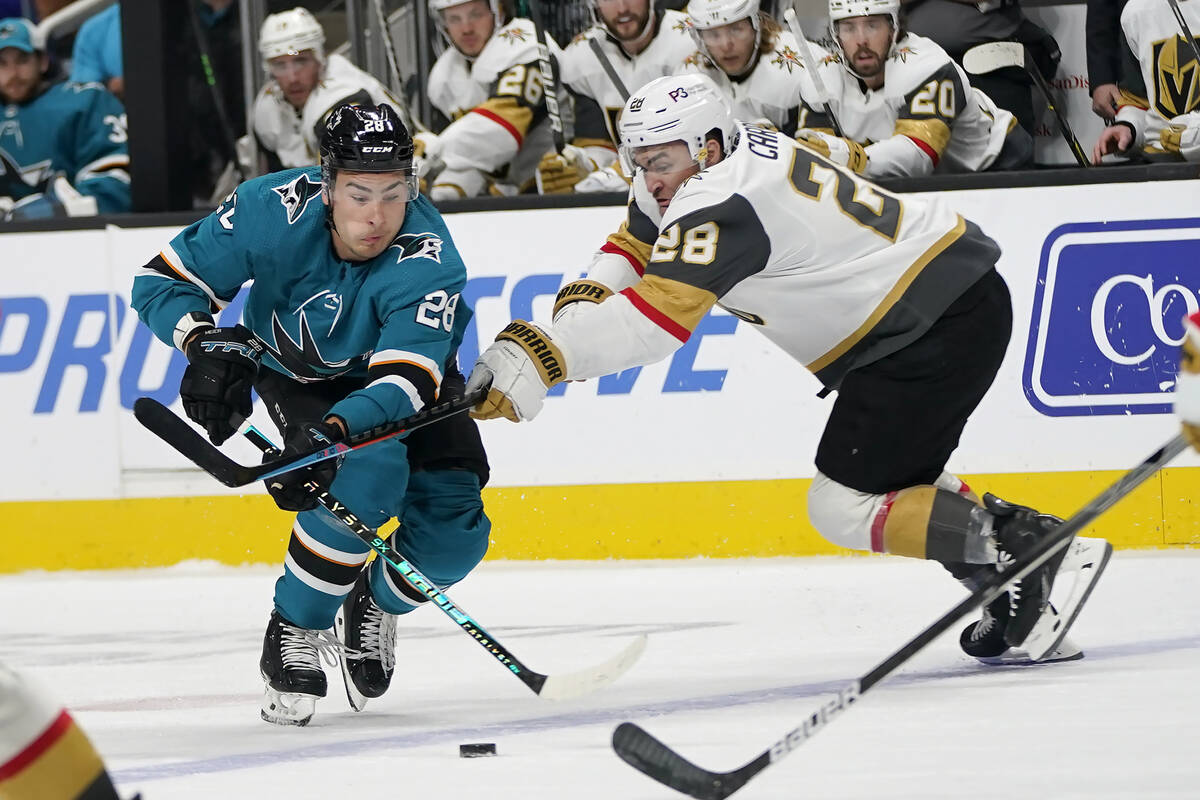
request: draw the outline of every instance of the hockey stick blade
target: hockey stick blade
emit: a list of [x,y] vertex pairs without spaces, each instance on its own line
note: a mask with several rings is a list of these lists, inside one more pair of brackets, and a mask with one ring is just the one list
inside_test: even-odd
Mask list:
[[260,465],[243,465],[232,460],[204,438],[189,424],[165,406],[150,398],[140,398],[134,402],[134,416],[145,427],[226,486],[236,488],[298,469],[439,421],[471,409],[487,396],[487,388],[481,388],[450,401],[429,407],[404,419],[379,425],[367,431],[355,434],[331,446],[269,460]]
[[999,69],[1011,67],[1024,68],[1025,63],[1024,46],[1018,42],[990,42],[975,46],[966,51],[962,60],[963,67],[967,72],[975,75],[986,74]]
[[[612,683],[632,667],[646,647],[647,635],[640,634],[616,656],[594,667],[565,675],[546,675],[530,669],[461,607],[445,594],[414,565],[392,548],[390,544],[359,518],[326,489],[315,481],[308,481],[304,487],[315,496],[316,501],[350,532],[362,541],[399,574],[407,584],[436,606],[538,696],[553,700],[563,700],[588,694]],[[279,452],[270,440],[252,425],[246,425],[242,432],[245,437],[266,455]]]
[[649,777],[681,793],[702,800],[719,800],[732,794],[765,769],[792,752],[848,709],[859,702],[862,696],[968,614],[1001,594],[1009,584],[1032,572],[1069,544],[1076,534],[1188,447],[1182,435],[1178,434],[1063,523],[1003,572],[995,572],[975,591],[867,673],[843,687],[836,698],[827,702],[770,747],[742,766],[729,772],[710,771],[697,766],[632,722],[621,723],[614,732],[612,746],[622,760]]

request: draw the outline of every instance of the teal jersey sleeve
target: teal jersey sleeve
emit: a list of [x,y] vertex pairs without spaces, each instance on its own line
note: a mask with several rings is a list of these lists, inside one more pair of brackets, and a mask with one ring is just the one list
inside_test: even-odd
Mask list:
[[76,95],[74,127],[59,133],[65,140],[62,147],[63,168],[70,183],[82,194],[96,198],[99,213],[123,213],[131,210],[131,200],[126,112],[120,100],[100,84],[65,84],[61,90],[65,96],[72,92]]
[[132,304],[141,319],[159,339],[174,347],[173,335],[176,325],[184,315],[193,312],[217,313],[231,301],[245,282],[253,276],[252,238],[258,213],[258,185],[262,178],[241,184],[213,213],[190,225],[177,235],[135,276],[132,293]]

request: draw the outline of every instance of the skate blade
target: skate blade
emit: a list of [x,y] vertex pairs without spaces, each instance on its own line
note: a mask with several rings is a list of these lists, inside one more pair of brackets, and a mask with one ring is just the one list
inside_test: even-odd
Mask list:
[[1011,648],[999,656],[989,657],[976,657],[981,663],[991,666],[1024,666],[1036,664],[1046,664],[1084,659],[1084,652],[1068,638],[1064,638],[1057,647],[1048,653],[1041,659],[1036,661],[1024,650]]
[[1076,537],[1069,547],[1055,581],[1056,587],[1061,585],[1060,578],[1066,573],[1071,573],[1075,576],[1064,602],[1050,605],[1039,619],[1021,646],[1033,661],[1045,661],[1060,646],[1078,616],[1107,565],[1112,553],[1112,545],[1104,539]]
[[295,693],[279,692],[266,684],[260,712],[261,719],[273,724],[291,726],[306,726],[315,714],[315,704],[318,697],[314,695]]
[[[363,711],[369,698],[361,694],[354,685],[349,669],[349,662],[345,652],[339,652],[339,663],[348,702],[353,711],[358,712]],[[346,640],[344,614],[343,610],[339,609],[335,617],[334,628],[335,634],[339,641],[344,644]]]

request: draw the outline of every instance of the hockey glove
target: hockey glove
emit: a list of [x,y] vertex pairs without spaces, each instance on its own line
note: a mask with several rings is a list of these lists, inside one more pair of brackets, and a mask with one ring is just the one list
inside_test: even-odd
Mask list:
[[1169,125],[1162,129],[1160,133],[1160,145],[1163,150],[1177,154],[1187,161],[1200,161],[1200,112],[1194,112],[1172,118]]
[[632,181],[622,172],[619,159],[604,168],[595,170],[573,187],[577,194],[605,192],[628,192]]
[[566,144],[561,154],[550,152],[543,157],[538,165],[536,177],[537,187],[540,194],[562,194],[573,193],[577,184],[598,167],[581,148]]
[[498,334],[495,342],[482,352],[476,361],[466,387],[467,392],[491,386],[488,396],[469,413],[476,419],[493,419],[501,416],[514,422],[530,420],[540,411],[549,388],[565,379],[566,363],[561,350],[544,330],[522,320],[515,320]]
[[1185,319],[1185,336],[1182,348],[1180,368],[1177,379],[1174,408],[1176,413],[1181,419],[1184,436],[1195,449],[1200,450],[1200,312]]
[[851,168],[856,174],[862,174],[866,169],[869,159],[862,145],[852,140],[831,135],[808,129],[799,129],[796,134],[797,141],[833,163]]
[[203,328],[185,343],[185,354],[189,361],[180,385],[180,396],[187,416],[205,429],[212,443],[219,445],[235,433],[237,426],[251,414],[251,390],[261,358],[263,346],[242,324],[230,328]]
[[[264,482],[268,492],[281,510],[298,512],[310,510],[317,506],[316,496],[318,489],[327,489],[334,479],[342,458],[331,458],[303,468],[270,478]],[[331,445],[345,438],[341,426],[330,421],[294,424],[287,426],[284,435],[284,456],[311,451]]]
[[63,177],[59,176],[50,181],[43,192],[28,196],[13,204],[6,216],[7,221],[16,221],[85,216],[95,216],[98,212],[96,197],[81,194]]

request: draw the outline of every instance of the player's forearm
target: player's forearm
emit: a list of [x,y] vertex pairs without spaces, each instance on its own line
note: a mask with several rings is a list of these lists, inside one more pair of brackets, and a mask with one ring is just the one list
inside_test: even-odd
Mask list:
[[911,137],[904,135],[897,135],[865,147],[869,160],[863,175],[870,178],[921,176],[931,174],[935,165],[933,158],[928,151],[920,146]]
[[550,330],[553,339],[563,352],[568,380],[581,380],[615,373],[634,367],[657,363],[669,356],[684,343],[638,310],[625,294],[617,294],[598,304],[580,305],[577,311],[560,319]]

